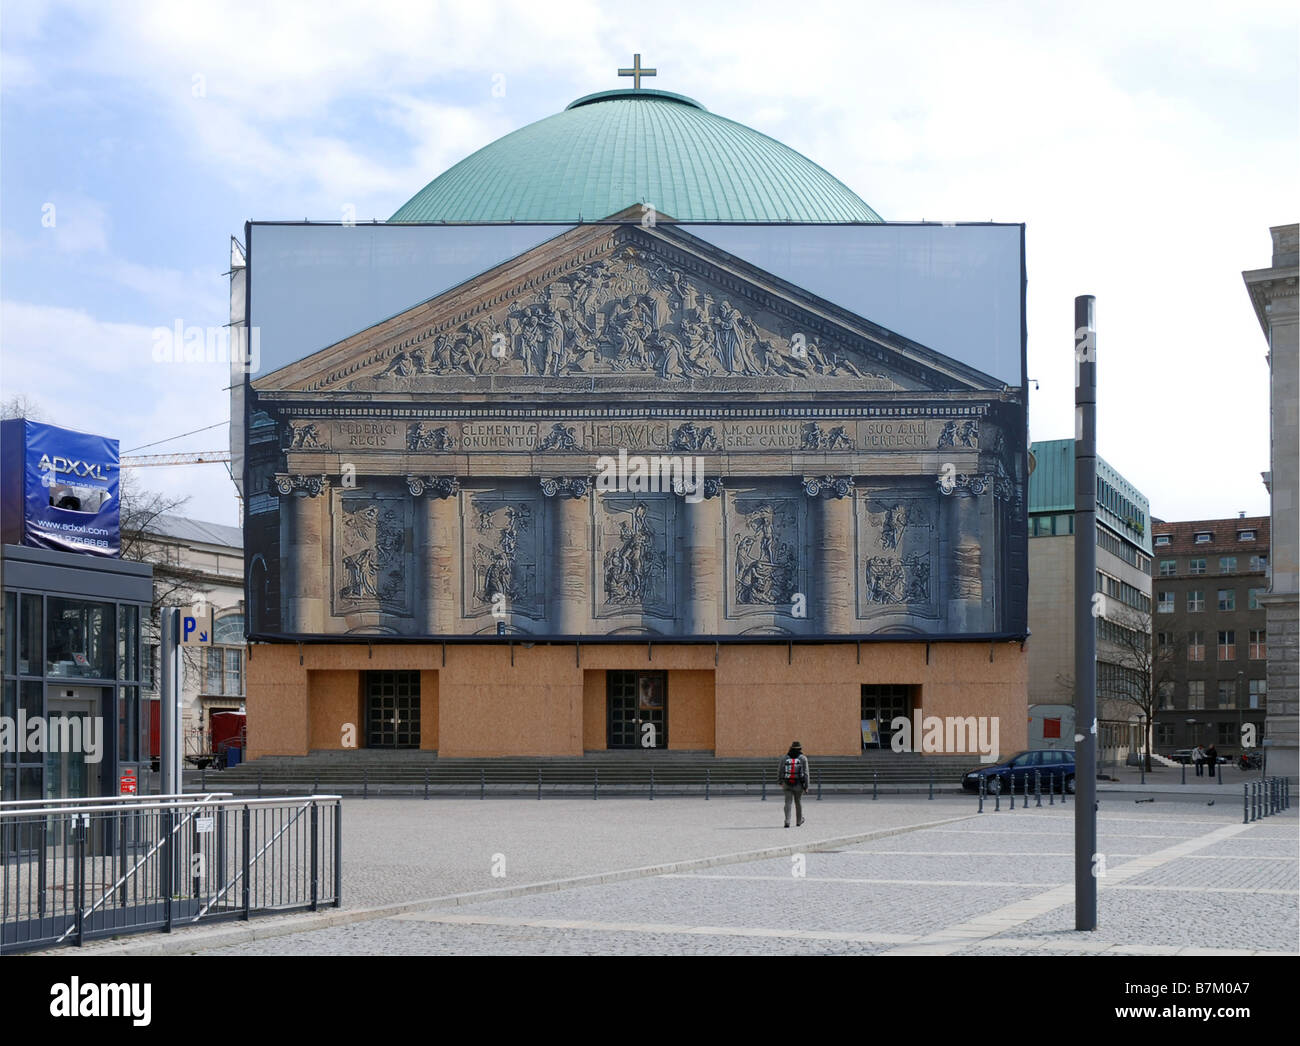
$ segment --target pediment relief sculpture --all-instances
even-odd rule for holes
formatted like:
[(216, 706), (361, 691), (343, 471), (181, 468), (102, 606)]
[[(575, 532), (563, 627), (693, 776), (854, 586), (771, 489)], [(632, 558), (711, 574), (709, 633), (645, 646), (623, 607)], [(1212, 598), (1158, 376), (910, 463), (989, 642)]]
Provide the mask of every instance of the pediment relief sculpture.
[[(539, 253), (534, 272), (501, 285), (495, 270), (253, 384), (292, 391), (421, 392), (446, 388), (446, 378), (509, 377), (554, 379), (621, 375), (704, 385), (741, 379), (768, 379), (877, 392), (990, 386), (969, 370), (866, 321), (852, 330), (852, 315), (831, 307), (798, 301), (799, 292), (746, 265), (709, 265), (711, 247), (680, 232), (672, 234), (692, 241), (693, 253), (676, 250), (660, 237), (621, 226), (594, 249), (554, 256), (575, 233), (567, 233), (510, 263), (512, 274), (525, 267), (520, 261)], [(937, 360), (949, 365), (947, 375), (927, 368)], [(742, 281), (737, 268), (753, 279)]]

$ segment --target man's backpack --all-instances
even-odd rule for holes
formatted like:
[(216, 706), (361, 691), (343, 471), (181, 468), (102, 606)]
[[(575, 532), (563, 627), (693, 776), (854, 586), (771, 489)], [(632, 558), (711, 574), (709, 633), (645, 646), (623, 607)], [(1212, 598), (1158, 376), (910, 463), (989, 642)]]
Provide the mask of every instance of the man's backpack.
[(802, 765), (798, 758), (788, 756), (783, 759), (781, 773), (781, 780), (783, 785), (796, 786), (804, 783)]

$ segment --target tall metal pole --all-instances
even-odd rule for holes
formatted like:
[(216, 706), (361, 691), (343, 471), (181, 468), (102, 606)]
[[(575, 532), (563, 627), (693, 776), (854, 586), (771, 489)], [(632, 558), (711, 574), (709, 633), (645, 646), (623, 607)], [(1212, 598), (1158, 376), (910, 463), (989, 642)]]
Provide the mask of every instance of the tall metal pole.
[(161, 613), (160, 729), (159, 734), (160, 749), (161, 795), (178, 794), (181, 790), (181, 758), (180, 743), (181, 737), (179, 707), (180, 697), (179, 677), (181, 652), (179, 645), (179, 608), (163, 607)]
[(1096, 820), (1097, 711), (1096, 692), (1096, 619), (1094, 615), (1096, 584), (1096, 368), (1095, 297), (1086, 295), (1075, 298), (1076, 418), (1075, 465), (1075, 698), (1076, 720), (1075, 891), (1076, 930), (1093, 930), (1097, 927)]

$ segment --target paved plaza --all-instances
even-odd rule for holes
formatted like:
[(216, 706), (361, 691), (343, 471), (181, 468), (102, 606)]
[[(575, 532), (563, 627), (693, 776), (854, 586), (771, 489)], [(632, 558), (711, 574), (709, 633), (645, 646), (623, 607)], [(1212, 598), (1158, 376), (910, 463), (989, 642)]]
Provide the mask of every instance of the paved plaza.
[(1239, 802), (1204, 794), (1142, 796), (1114, 790), (1101, 795), (1098, 848), (1104, 859), (1097, 932), (1073, 930), (1073, 804), (977, 812), (971, 797), (844, 797), (808, 802), (806, 826), (783, 830), (780, 802), (755, 798), (634, 800), (352, 800), (345, 802), (344, 907), (336, 911), (274, 917), (90, 944), (85, 953), (257, 955), (376, 954), (765, 954), (792, 944), (810, 954), (1251, 954), (1300, 952), (1297, 819), (1294, 810), (1244, 825)]

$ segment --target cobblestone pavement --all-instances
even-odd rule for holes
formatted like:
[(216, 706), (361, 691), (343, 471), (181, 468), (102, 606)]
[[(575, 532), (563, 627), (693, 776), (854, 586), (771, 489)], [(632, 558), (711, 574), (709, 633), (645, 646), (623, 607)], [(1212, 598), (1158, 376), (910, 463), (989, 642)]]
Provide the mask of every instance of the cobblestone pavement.
[[(394, 803), (361, 816), (348, 804), (349, 855), (361, 846), (360, 866), (348, 869), (353, 903), (522, 886), (528, 882), (798, 845), (801, 852), (635, 875), (617, 881), (526, 891), (517, 896), (449, 899), (404, 912), (233, 944), (193, 941), (202, 954), (769, 954), (778, 945), (817, 954), (1138, 954), (1300, 952), (1297, 880), (1300, 847), (1294, 810), (1245, 826), (1237, 808), (1165, 801), (1138, 806), (1102, 800), (1098, 849), (1106, 861), (1099, 887), (1100, 929), (1086, 933), (1073, 930), (1073, 805), (974, 814), (974, 802), (951, 797), (937, 800), (830, 800), (810, 804), (807, 827), (781, 830), (779, 805), (749, 799), (532, 803)], [(493, 853), (505, 855), (505, 878), (490, 877)], [(865, 841), (837, 842), (878, 829), (904, 829)]]

